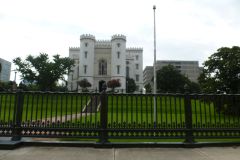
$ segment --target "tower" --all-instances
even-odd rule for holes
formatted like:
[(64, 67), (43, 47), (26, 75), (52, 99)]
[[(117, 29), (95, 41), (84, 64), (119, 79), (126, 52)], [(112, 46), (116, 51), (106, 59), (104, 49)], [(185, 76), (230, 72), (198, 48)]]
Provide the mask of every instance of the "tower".
[(113, 35), (111, 41), (112, 45), (111, 52), (111, 79), (119, 79), (121, 84), (121, 88), (120, 86), (119, 89), (126, 89), (126, 36), (122, 35)]
[(95, 42), (95, 38), (93, 35), (87, 34), (85, 34), (80, 36), (80, 48), (79, 65), (79, 80), (87, 79), (91, 84), (92, 86), (88, 88), (90, 89), (93, 89), (94, 81), (94, 62)]

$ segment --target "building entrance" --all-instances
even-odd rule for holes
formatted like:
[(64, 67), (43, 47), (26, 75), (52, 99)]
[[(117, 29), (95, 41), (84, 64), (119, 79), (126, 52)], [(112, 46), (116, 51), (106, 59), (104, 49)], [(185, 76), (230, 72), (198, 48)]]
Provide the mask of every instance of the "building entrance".
[(103, 88), (102, 87), (104, 83), (106, 83), (104, 80), (100, 80), (99, 83), (99, 92), (102, 92)]

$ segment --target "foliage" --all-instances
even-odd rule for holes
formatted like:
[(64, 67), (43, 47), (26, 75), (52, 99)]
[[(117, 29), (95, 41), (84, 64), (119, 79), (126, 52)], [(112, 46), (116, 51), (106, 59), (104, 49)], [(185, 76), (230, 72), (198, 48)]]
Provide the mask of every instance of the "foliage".
[(71, 70), (71, 69), (74, 65), (74, 61), (71, 59), (66, 57), (62, 58), (61, 59), (59, 55), (54, 55), (53, 57), (53, 61), (50, 61), (48, 55), (44, 53), (39, 53), (41, 54), (35, 57), (31, 55), (29, 55), (24, 61), (19, 57), (15, 58), (13, 61), (16, 66), (17, 66), (17, 72), (18, 70), (21, 74), (21, 78), (31, 84), (35, 84), (34, 83), (38, 86), (40, 90), (54, 90), (54, 87), (56, 87), (57, 81), (60, 80), (65, 80), (64, 75), (68, 74)]
[[(177, 70), (174, 66), (170, 65), (166, 66), (165, 66), (161, 69), (157, 71), (157, 88), (158, 92), (192, 92), (200, 92), (200, 87), (198, 83), (190, 81), (188, 78), (181, 74), (179, 70)], [(151, 87), (150, 85), (149, 87)]]
[(18, 86), (18, 89), (25, 91), (39, 91), (39, 86), (35, 83), (29, 83), (25, 81), (21, 81)]
[(89, 83), (87, 79), (82, 79), (84, 80), (78, 81), (78, 85), (81, 87), (83, 92), (87, 92), (89, 90), (87, 88), (92, 86), (90, 82)]
[(184, 92), (184, 87), (185, 87), (187, 82), (187, 78), (183, 75), (181, 74), (179, 70), (177, 70), (174, 66), (170, 65), (166, 66), (165, 66), (161, 69), (157, 71), (157, 90), (161, 92)]
[(199, 93), (201, 90), (200, 85), (198, 83), (190, 81), (191, 80), (187, 79), (186, 82), (184, 90), (185, 92), (194, 93)]
[[(218, 49), (216, 53), (212, 54), (208, 59), (208, 60), (204, 62), (204, 68), (202, 73), (199, 78), (199, 81), (202, 89), (206, 92), (229, 93), (239, 93), (240, 91), (240, 47), (236, 46), (231, 47), (233, 48), (223, 47)], [(224, 99), (220, 100), (222, 101), (215, 101), (214, 104), (216, 107), (215, 109), (219, 112), (226, 114), (235, 115), (240, 113), (240, 107), (239, 109), (240, 101), (236, 99), (234, 99), (231, 101), (227, 101)]]
[(114, 89), (121, 86), (120, 80), (118, 79), (113, 79), (107, 82), (107, 87), (112, 89), (113, 92), (114, 90)]
[(17, 88), (15, 87), (17, 86), (15, 82), (14, 81), (11, 81), (7, 82), (0, 82), (0, 91), (11, 91)]
[(150, 83), (147, 84), (143, 87), (146, 89), (146, 93), (152, 93), (152, 88), (150, 84)]
[(204, 68), (202, 73), (199, 79), (200, 84), (204, 91), (211, 92), (215, 92), (219, 91), (229, 93), (239, 93), (240, 91), (240, 47), (236, 46), (231, 47), (233, 48), (223, 47), (218, 49), (216, 53), (212, 54), (208, 59), (208, 60), (204, 62)]
[(127, 76), (126, 81), (126, 92), (129, 93), (133, 93), (136, 89), (136, 84), (134, 80), (135, 79), (129, 78)]
[(68, 90), (67, 86), (65, 85), (57, 85), (54, 90), (60, 92), (67, 92)]

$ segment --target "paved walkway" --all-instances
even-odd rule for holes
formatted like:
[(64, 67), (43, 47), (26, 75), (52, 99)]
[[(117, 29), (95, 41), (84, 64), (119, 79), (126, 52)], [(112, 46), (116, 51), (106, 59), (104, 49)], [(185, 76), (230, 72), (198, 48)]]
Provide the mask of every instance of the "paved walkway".
[(61, 160), (240, 160), (240, 147), (223, 147), (219, 148), (215, 147), (203, 148), (146, 148), (123, 148), (101, 149), (89, 148), (67, 147), (21, 147), (14, 150), (0, 150), (0, 160)]

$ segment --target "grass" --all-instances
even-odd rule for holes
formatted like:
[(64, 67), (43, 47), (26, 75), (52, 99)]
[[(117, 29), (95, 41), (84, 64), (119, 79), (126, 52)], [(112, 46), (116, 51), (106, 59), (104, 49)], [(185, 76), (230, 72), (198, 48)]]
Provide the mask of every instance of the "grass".
[[(51, 117), (55, 118), (58, 117), (64, 118), (64, 116), (71, 115), (71, 122), (75, 122), (95, 124), (100, 122), (100, 112), (90, 114), (82, 113), (81, 112), (89, 100), (91, 95), (89, 94), (63, 94), (65, 93), (58, 94), (34, 93), (36, 94), (28, 93), (24, 93), (24, 99), (22, 117), (22, 121), (43, 120), (47, 120)], [(143, 127), (154, 125), (154, 100), (152, 95), (121, 95), (116, 94), (114, 95), (108, 95), (108, 122), (110, 126), (118, 126), (125, 123), (125, 126), (134, 124)], [(156, 123), (164, 127), (180, 127), (185, 125), (185, 107), (184, 97), (180, 96), (161, 95), (156, 97)], [(197, 99), (191, 99), (192, 119), (193, 126), (211, 127), (213, 124), (218, 126), (229, 125), (239, 125), (239, 117), (226, 115), (222, 113), (217, 113), (212, 102), (202, 100), (195, 98)], [(0, 120), (4, 122), (8, 122), (13, 119), (15, 104), (16, 102), (14, 94), (0, 94)], [(77, 115), (81, 113), (81, 116)]]
[[(131, 123), (139, 124), (152, 125), (154, 122), (154, 106), (153, 97), (148, 95), (136, 96), (114, 95), (108, 95), (108, 122), (111, 124), (109, 125), (121, 123), (133, 124)], [(192, 121), (193, 126), (200, 127), (198, 126), (205, 127), (222, 126), (226, 126), (235, 125), (239, 126), (239, 117), (227, 115), (223, 113), (216, 112), (215, 108), (212, 102), (207, 102), (203, 100), (195, 99), (191, 99)], [(157, 124), (164, 125), (170, 127), (182, 126), (185, 125), (185, 103), (183, 97), (169, 96), (157, 96), (156, 101), (156, 120)], [(95, 116), (100, 117), (100, 114)]]
[[(71, 115), (70, 123), (85, 125), (87, 127), (93, 128), (100, 124), (100, 112), (88, 114), (81, 112), (91, 98), (91, 94), (75, 94), (37, 93), (33, 94), (27, 92), (24, 96), (22, 115), (22, 121), (47, 120), (51, 117), (55, 118), (60, 117), (64, 119), (64, 116)], [(113, 128), (153, 128), (154, 120), (154, 98), (150, 95), (130, 95), (116, 94), (114, 95), (108, 95), (107, 104), (108, 102), (108, 127)], [(192, 97), (190, 101), (192, 113), (192, 120), (193, 128), (218, 128), (222, 127), (231, 128), (239, 128), (240, 116), (230, 116), (216, 111), (215, 107), (213, 102), (198, 98), (194, 98)], [(156, 97), (156, 121), (159, 128), (185, 128), (185, 108), (186, 102), (183, 96), (160, 95)], [(0, 94), (0, 122), (8, 122), (13, 120), (17, 102), (16, 98), (14, 94), (8, 93), (10, 94)], [(111, 142), (182, 142), (184, 139), (110, 139)], [(219, 141), (224, 142), (240, 141), (237, 139), (225, 138), (227, 139), (215, 139), (211, 140), (207, 139), (197, 139), (198, 142), (215, 142)], [(83, 138), (76, 138), (75, 140), (80, 140), (84, 141), (89, 139)], [(70, 138), (62, 139), (63, 140), (74, 140)], [(143, 133), (146, 135), (149, 133)]]
[[(22, 114), (22, 119), (25, 121), (32, 120), (45, 119), (50, 117), (54, 117), (63, 116), (68, 114), (79, 113), (84, 108), (88, 101), (89, 101), (90, 97), (89, 95), (81, 95), (75, 94), (71, 95), (63, 94), (50, 94), (34, 93), (36, 94), (26, 93), (28, 94), (24, 94), (24, 98)], [(14, 117), (13, 116), (16, 111), (16, 102), (17, 104), (16, 98), (14, 94), (0, 94), (0, 120), (7, 122), (11, 121)]]

